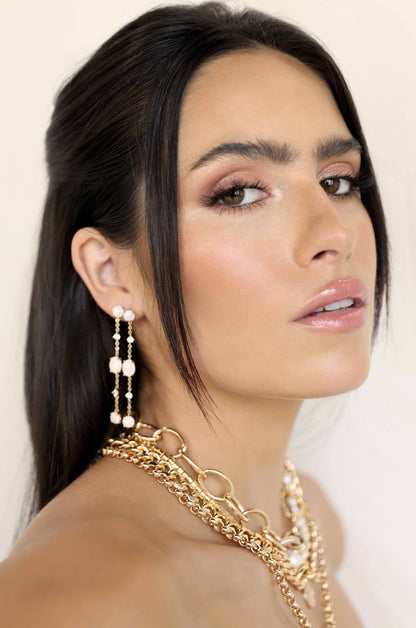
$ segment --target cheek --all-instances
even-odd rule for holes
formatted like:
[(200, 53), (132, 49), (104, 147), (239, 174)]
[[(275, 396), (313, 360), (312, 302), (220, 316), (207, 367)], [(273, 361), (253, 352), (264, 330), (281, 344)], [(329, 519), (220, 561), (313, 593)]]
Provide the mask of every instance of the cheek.
[(220, 234), (213, 234), (209, 228), (202, 230), (188, 229), (181, 242), (181, 272), (184, 294), (185, 307), (188, 314), (195, 341), (192, 347), (193, 355), (198, 369), (204, 376), (226, 383), (234, 389), (252, 386), (254, 382), (271, 358), (268, 354), (276, 344), (282, 346), (286, 329), (285, 311), (282, 307), (288, 291), (279, 278), (286, 275), (283, 271), (283, 261), (276, 252), (281, 248), (275, 240), (269, 244), (263, 233), (244, 233), (240, 230), (238, 240), (226, 229)]
[(358, 235), (356, 248), (357, 252), (356, 258), (359, 263), (359, 268), (368, 273), (368, 280), (370, 285), (374, 285), (377, 266), (377, 256), (375, 235), (372, 223), (370, 217), (366, 211), (365, 211), (359, 224), (357, 230)]
[[(199, 242), (198, 246), (192, 247), (192, 240), (188, 240), (181, 263), (181, 271), (187, 307), (190, 314), (195, 316), (198, 326), (218, 324), (217, 332), (227, 326), (237, 324), (240, 318), (246, 319), (251, 311), (261, 310), (266, 304), (259, 301), (260, 295), (270, 292), (273, 281), (272, 273), (265, 254), (255, 242), (229, 242), (217, 238), (211, 241)], [(230, 317), (224, 319), (225, 313)]]

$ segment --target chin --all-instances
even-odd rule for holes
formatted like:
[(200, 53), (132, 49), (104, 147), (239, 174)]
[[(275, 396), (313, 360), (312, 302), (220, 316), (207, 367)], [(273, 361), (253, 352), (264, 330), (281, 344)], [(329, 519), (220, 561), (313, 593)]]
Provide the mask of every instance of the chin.
[(355, 360), (341, 360), (324, 367), (316, 369), (313, 375), (309, 380), (305, 398), (309, 398), (322, 397), (336, 395), (348, 392), (358, 388), (366, 381), (370, 371), (370, 357), (367, 355)]

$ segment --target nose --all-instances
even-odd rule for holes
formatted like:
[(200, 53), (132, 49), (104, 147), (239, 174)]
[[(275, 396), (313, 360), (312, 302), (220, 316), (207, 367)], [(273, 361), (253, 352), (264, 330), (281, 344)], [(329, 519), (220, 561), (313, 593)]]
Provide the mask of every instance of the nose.
[(312, 192), (310, 185), (294, 199), (296, 209), (294, 213), (296, 217), (296, 236), (293, 253), (296, 264), (302, 267), (307, 267), (312, 264), (329, 264), (339, 265), (344, 261), (350, 258), (354, 253), (357, 235), (354, 218), (357, 214), (356, 208), (349, 201), (338, 200), (328, 195), (318, 183)]

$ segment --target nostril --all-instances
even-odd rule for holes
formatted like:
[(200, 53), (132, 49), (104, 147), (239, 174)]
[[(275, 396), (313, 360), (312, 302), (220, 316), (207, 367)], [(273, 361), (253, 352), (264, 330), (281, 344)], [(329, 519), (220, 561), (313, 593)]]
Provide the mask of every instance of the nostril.
[(337, 251), (328, 249), (329, 250), (323, 250), (315, 255), (313, 259), (320, 259), (326, 255), (333, 254), (337, 255)]

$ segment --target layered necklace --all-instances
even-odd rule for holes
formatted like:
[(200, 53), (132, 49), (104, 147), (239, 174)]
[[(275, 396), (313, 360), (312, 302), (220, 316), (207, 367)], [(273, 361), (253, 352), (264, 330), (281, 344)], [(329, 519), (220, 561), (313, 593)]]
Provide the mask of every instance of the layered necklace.
[[(152, 426), (139, 420), (132, 428), (121, 431), (117, 438), (109, 438), (98, 456), (112, 456), (127, 461), (143, 469), (171, 492), (194, 514), (223, 535), (259, 557), (269, 568), (283, 596), (300, 626), (304, 628), (312, 628), (312, 624), (297, 602), (289, 585), (302, 592), (308, 608), (316, 607), (316, 598), (311, 582), (319, 583), (320, 587), (324, 627), (336, 627), (321, 538), (316, 522), (312, 519), (304, 499), (298, 475), (293, 464), (287, 457), (284, 461), (282, 481), (280, 491), (280, 504), (283, 512), (290, 522), (290, 527), (282, 537), (271, 529), (268, 514), (257, 508), (245, 509), (235, 496), (232, 481), (218, 470), (201, 468), (186, 454), (187, 446), (182, 435), (173, 428)], [(224, 489), (221, 495), (214, 495), (205, 484), (210, 478), (223, 483)], [(176, 440), (176, 450), (172, 453), (162, 443), (168, 433)], [(257, 517), (261, 522), (259, 531), (253, 531), (247, 522)], [(188, 473), (179, 460), (189, 467)]]

